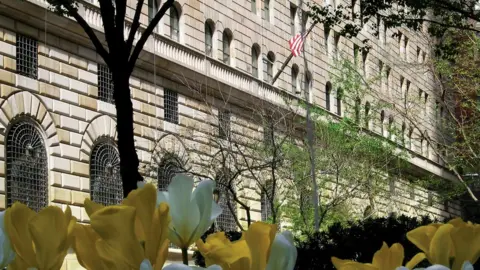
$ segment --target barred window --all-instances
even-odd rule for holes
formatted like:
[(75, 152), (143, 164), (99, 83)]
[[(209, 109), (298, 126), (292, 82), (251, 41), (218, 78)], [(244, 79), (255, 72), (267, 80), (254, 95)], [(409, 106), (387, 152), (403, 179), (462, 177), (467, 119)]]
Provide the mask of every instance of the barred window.
[(47, 155), (44, 140), (35, 124), (27, 118), (14, 124), (10, 127), (7, 133), (6, 149), (6, 191), (7, 207), (10, 207), (15, 201), (21, 202), (37, 212), (48, 205), (48, 174)]
[(230, 137), (230, 122), (231, 114), (230, 112), (225, 110), (221, 110), (218, 115), (219, 127), (219, 137), (223, 139), (226, 139)]
[(115, 205), (121, 203), (123, 196), (123, 191), (122, 182), (120, 174), (120, 162), (119, 153), (112, 138), (102, 137), (96, 143), (91, 154), (90, 163), (90, 183), (91, 197), (93, 201), (105, 205)]
[[(236, 211), (236, 205), (232, 197), (231, 191), (228, 190), (227, 186), (232, 184), (230, 181), (231, 172), (227, 171), (225, 172), (218, 172), (215, 179), (217, 189), (219, 192), (219, 199), (218, 204), (223, 210), (220, 216), (217, 217), (215, 227), (216, 228), (221, 231), (234, 231), (238, 228), (235, 221)], [(235, 193), (235, 186), (232, 186)]]
[(102, 64), (98, 64), (98, 96), (101, 101), (104, 101), (112, 104), (114, 103), (114, 99), (113, 95), (114, 91), (114, 87), (112, 74), (109, 69), (107, 65)]
[[(271, 201), (265, 190), (262, 190), (261, 195), (261, 219), (262, 221), (266, 221), (270, 218), (272, 214)], [(269, 189), (269, 187), (266, 188)]]
[(31, 78), (36, 79), (38, 72), (38, 47), (37, 40), (30, 38), (20, 34), (17, 34), (16, 39), (16, 67), (17, 73)]
[(157, 169), (157, 177), (158, 189), (161, 191), (166, 191), (170, 183), (175, 175), (179, 173), (183, 172), (181, 163), (177, 158), (172, 155), (167, 155), (169, 156), (164, 157)]
[(223, 48), (223, 62), (228, 65), (230, 65), (230, 48), (232, 37), (227, 28), (226, 30), (224, 30), (222, 38)]
[(330, 82), (328, 82), (326, 83), (325, 94), (325, 107), (327, 111), (330, 111), (331, 107), (330, 101), (330, 97), (332, 86)]
[(164, 117), (166, 121), (173, 123), (178, 124), (178, 94), (175, 92), (171, 90), (165, 89), (164, 92)]

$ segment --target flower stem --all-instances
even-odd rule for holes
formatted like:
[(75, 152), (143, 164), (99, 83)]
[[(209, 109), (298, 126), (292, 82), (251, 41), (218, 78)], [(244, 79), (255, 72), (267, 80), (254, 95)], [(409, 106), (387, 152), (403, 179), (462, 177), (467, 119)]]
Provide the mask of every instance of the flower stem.
[(183, 248), (181, 249), (182, 251), (182, 256), (183, 264), (188, 265), (188, 252), (187, 248)]

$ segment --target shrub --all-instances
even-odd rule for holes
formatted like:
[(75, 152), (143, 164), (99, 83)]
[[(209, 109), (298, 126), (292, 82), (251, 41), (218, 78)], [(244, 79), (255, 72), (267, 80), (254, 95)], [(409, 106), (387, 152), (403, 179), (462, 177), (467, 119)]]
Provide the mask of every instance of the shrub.
[[(360, 222), (349, 222), (346, 226), (336, 223), (329, 227), (327, 231), (320, 232), (307, 236), (304, 241), (296, 239), (296, 244), (298, 251), (298, 257), (295, 269), (302, 270), (335, 269), (331, 262), (331, 257), (334, 256), (343, 259), (349, 259), (364, 263), (370, 263), (375, 252), (381, 248), (383, 242), (386, 242), (389, 246), (395, 243), (400, 243), (404, 247), (405, 253), (405, 263), (420, 251), (417, 247), (410, 243), (406, 237), (406, 233), (411, 230), (420, 226), (429, 224), (435, 222), (428, 217), (413, 218), (402, 215), (398, 216), (392, 215), (386, 218), (370, 218)], [(418, 266), (428, 266), (428, 263), (424, 264)]]

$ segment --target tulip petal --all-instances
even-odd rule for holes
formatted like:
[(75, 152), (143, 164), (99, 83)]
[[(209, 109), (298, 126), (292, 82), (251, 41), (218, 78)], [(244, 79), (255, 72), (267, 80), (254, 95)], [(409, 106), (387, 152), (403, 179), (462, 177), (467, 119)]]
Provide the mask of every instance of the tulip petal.
[(425, 253), (418, 253), (408, 262), (407, 262), (406, 266), (408, 269), (412, 269), (422, 261), (426, 259), (426, 257)]
[(3, 269), (13, 261), (15, 257), (15, 253), (12, 248), (11, 242), (8, 235), (5, 230), (5, 211), (1, 211), (0, 214), (0, 246), (2, 249), (0, 253), (1, 258), (0, 259), (0, 269)]
[(461, 270), (474, 270), (474, 268), (472, 264), (468, 261), (465, 261), (462, 266)]
[(167, 270), (198, 270), (202, 269), (213, 270), (222, 270), (222, 268), (221, 267), (217, 265), (213, 265), (209, 267), (205, 268), (203, 268), (195, 266), (189, 266), (182, 264), (171, 264), (162, 269)]
[(192, 191), (194, 182), (192, 178), (184, 174), (177, 174), (172, 180), (168, 187), (170, 211), (172, 218), (173, 228), (176, 232), (181, 240), (180, 243), (175, 243), (175, 238), (170, 240), (181, 248), (187, 248), (193, 242), (189, 241), (192, 237), (192, 235), (200, 222), (200, 211), (197, 203), (192, 201)]
[(101, 239), (96, 242), (97, 252), (109, 268), (113, 265), (117, 265), (122, 269), (137, 269), (144, 259), (143, 249), (135, 236), (134, 228), (136, 212), (135, 208), (129, 206), (120, 205), (116, 206), (109, 206), (95, 212), (90, 218), (92, 227)]
[(270, 253), (270, 249), (273, 242), (276, 234), (277, 226), (273, 224), (268, 224), (260, 222), (256, 222), (251, 225), (249, 229), (242, 234), (242, 239), (245, 239), (247, 243), (251, 253), (252, 259), (252, 265), (251, 270), (265, 270), (267, 263), (268, 257)]
[[(199, 213), (199, 222), (189, 242), (192, 243), (198, 240), (211, 226), (216, 216), (212, 219), (213, 203), (214, 205), (213, 196), (213, 191), (216, 183), (210, 180), (206, 180), (201, 182), (196, 188), (193, 193), (193, 198), (194, 202), (198, 205)], [(214, 209), (217, 211), (219, 209)]]
[(473, 225), (464, 226), (456, 227), (452, 228), (451, 233), (450, 231), (452, 241), (455, 248), (455, 259), (453, 264), (452, 269), (460, 269), (464, 262), (467, 261), (472, 260), (473, 254), (476, 250), (476, 246), (480, 245), (479, 241), (480, 241), (479, 235), (475, 235), (475, 231)]
[(145, 252), (146, 256), (150, 261), (154, 263), (155, 269), (161, 269), (165, 262), (167, 258), (168, 254), (168, 240), (170, 219), (169, 212), (169, 205), (165, 203), (161, 203), (159, 207), (154, 210), (154, 212), (151, 225), (152, 229), (150, 234), (145, 243)]
[(276, 235), (275, 239), (271, 247), (271, 249), (266, 270), (292, 270), (294, 269), (297, 257), (297, 250), (293, 243), (293, 237), (289, 231)]
[(78, 262), (80, 263), (80, 265), (87, 269), (106, 269), (101, 265), (103, 264), (96, 250), (96, 242), (99, 238), (98, 234), (95, 232), (91, 226), (87, 225), (76, 224), (74, 230), (75, 239), (74, 241), (73, 248), (76, 254)]
[(251, 261), (251, 254), (248, 246), (246, 240), (241, 240), (231, 243), (225, 236), (224, 232), (219, 232), (208, 236), (205, 243), (200, 239), (196, 242), (198, 250), (205, 258), (206, 266), (211, 265), (218, 264), (224, 269), (228, 270), (239, 269), (250, 269)]
[(32, 218), (29, 223), (29, 231), (32, 237), (33, 242), (35, 246), (38, 269), (53, 269), (59, 262), (60, 259), (63, 264), (63, 257), (58, 255), (66, 252), (65, 243), (67, 240), (67, 235), (68, 224), (63, 212), (59, 207), (54, 206), (50, 206), (40, 211), (39, 214)]
[(331, 260), (336, 269), (341, 270), (383, 270), (385, 269), (380, 269), (372, 265), (368, 264), (364, 264), (356, 262), (349, 260), (342, 260), (332, 256)]
[(395, 243), (390, 247), (389, 252), (390, 253), (389, 260), (388, 269), (395, 269), (395, 268), (403, 265), (404, 255), (404, 249), (402, 245), (398, 243)]
[(16, 202), (13, 206), (7, 209), (5, 213), (5, 231), (9, 236), (14, 250), (17, 255), (13, 263), (14, 264), (22, 268), (31, 267), (36, 267), (36, 258), (32, 243), (32, 239), (29, 230), (28, 225), (30, 221), (36, 214), (35, 212), (23, 204)]
[(429, 255), (430, 243), (437, 230), (437, 226), (428, 225), (426, 226), (422, 226), (415, 229), (407, 233), (407, 239), (425, 253)]
[(449, 266), (450, 262), (450, 255), (452, 251), (453, 247), (453, 243), (450, 234), (451, 231), (454, 227), (450, 224), (446, 224), (439, 227), (432, 239), (430, 245), (429, 255), (429, 259), (432, 260), (431, 263), (440, 264), (445, 266)]
[[(381, 269), (389, 269), (390, 252), (388, 246), (385, 242), (383, 242), (382, 247), (377, 251), (374, 254), (372, 262), (373, 266), (378, 268)], [(400, 264), (395, 267), (402, 266), (401, 262)]]
[(99, 210), (106, 207), (98, 203), (96, 203), (92, 201), (88, 198), (87, 197), (84, 201), (84, 206), (85, 210), (87, 213), (89, 217), (94, 213)]
[(430, 266), (424, 269), (427, 270), (450, 270), (449, 268), (442, 265), (434, 265)]

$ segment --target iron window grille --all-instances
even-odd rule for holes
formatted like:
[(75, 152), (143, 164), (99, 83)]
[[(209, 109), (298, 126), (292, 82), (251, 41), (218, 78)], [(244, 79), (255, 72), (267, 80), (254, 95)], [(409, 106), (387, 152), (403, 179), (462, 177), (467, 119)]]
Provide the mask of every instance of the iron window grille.
[(219, 125), (219, 136), (220, 138), (225, 139), (230, 138), (231, 129), (230, 131), (231, 112), (223, 110), (224, 111), (219, 111), (218, 117)]
[(6, 167), (6, 189), (7, 207), (9, 207), (15, 202), (21, 202), (37, 212), (48, 205), (48, 175), (47, 154), (43, 138), (34, 123), (28, 120), (22, 120), (11, 126), (7, 134)]
[(17, 73), (37, 80), (38, 68), (38, 44), (37, 40), (30, 38), (20, 34), (17, 34), (16, 39), (16, 67)]
[(179, 119), (178, 112), (178, 94), (175, 92), (171, 90), (165, 89), (164, 94), (164, 117), (166, 121), (173, 123), (178, 124), (178, 117)]
[(120, 172), (120, 162), (119, 153), (112, 138), (101, 138), (94, 147), (91, 155), (90, 166), (90, 183), (91, 197), (93, 201), (105, 205), (113, 205), (120, 204), (123, 198), (123, 190)]
[(102, 64), (98, 64), (98, 96), (101, 101), (107, 102), (113, 104), (114, 104), (114, 94), (113, 96), (114, 90), (113, 77), (107, 65)]
[[(227, 232), (230, 231), (236, 231), (237, 227), (235, 219), (236, 215), (236, 205), (232, 197), (233, 196), (228, 189), (227, 186), (232, 184), (229, 178), (229, 172), (221, 172), (217, 174), (215, 181), (216, 183), (216, 187), (219, 192), (219, 197), (218, 202), (219, 206), (223, 209), (222, 213), (218, 216), (215, 222), (215, 228), (218, 230)], [(236, 187), (232, 186), (233, 191), (236, 192), (235, 188)]]
[(261, 195), (261, 217), (262, 221), (267, 221), (272, 215), (272, 211), (271, 204), (266, 192), (262, 190)]
[(161, 162), (157, 169), (157, 186), (159, 191), (167, 191), (168, 186), (172, 180), (175, 175), (182, 172), (182, 166), (181, 164), (176, 158), (172, 157), (167, 157)]

